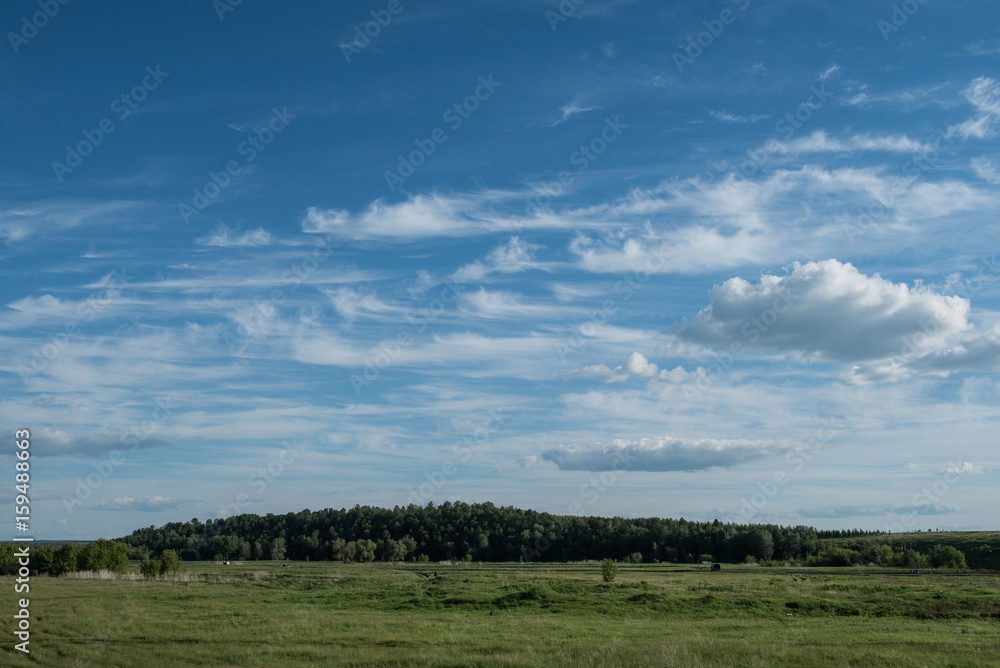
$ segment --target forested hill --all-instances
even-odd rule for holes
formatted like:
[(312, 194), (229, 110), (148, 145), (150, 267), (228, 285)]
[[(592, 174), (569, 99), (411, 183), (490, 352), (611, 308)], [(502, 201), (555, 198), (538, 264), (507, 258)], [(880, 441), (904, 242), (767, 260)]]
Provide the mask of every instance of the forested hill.
[(370, 561), (376, 560), (571, 561), (608, 558), (651, 562), (744, 561), (748, 556), (758, 560), (804, 560), (822, 547), (817, 539), (876, 535), (861, 531), (819, 531), (807, 526), (748, 525), (653, 518), (636, 519), (560, 516), (512, 507), (447, 502), (442, 505), (396, 507), (392, 509), (365, 506), (262, 516), (246, 514), (224, 519), (173, 523), (139, 530), (120, 540), (130, 546), (130, 558), (142, 558), (146, 552), (157, 554), (164, 549), (175, 549), (183, 560), (272, 559)]

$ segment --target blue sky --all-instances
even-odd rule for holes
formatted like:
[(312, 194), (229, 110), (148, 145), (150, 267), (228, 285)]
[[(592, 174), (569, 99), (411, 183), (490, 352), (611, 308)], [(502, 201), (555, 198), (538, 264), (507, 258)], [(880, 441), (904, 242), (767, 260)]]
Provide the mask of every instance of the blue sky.
[(995, 528), (1000, 347), (998, 232), (1000, 96), (998, 9), (988, 3), (578, 1), (294, 3), (184, 1), (158, 6), (47, 2), (12, 2), (2, 10), (3, 150), (0, 166), (0, 415), (11, 436), (0, 469), (13, 480), (13, 429), (31, 428), (33, 529), (38, 538), (117, 536), (168, 521), (345, 506), (485, 500), (554, 512), (870, 528)]

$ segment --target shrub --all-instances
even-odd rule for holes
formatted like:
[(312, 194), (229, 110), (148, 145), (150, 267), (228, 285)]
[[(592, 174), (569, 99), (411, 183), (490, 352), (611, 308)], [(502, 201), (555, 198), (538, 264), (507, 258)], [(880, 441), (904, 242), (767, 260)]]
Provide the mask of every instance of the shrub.
[(640, 552), (633, 552), (629, 557), (629, 561), (634, 564), (637, 563), (643, 563), (643, 558)]
[(163, 550), (159, 559), (159, 574), (178, 573), (182, 567), (182, 562), (175, 550)]
[(141, 562), (139, 568), (143, 576), (150, 577), (154, 577), (160, 574), (160, 570), (161, 562), (158, 560), (149, 559), (147, 558)]
[(609, 583), (614, 581), (617, 571), (617, 561), (607, 558), (603, 560), (601, 568), (603, 581)]

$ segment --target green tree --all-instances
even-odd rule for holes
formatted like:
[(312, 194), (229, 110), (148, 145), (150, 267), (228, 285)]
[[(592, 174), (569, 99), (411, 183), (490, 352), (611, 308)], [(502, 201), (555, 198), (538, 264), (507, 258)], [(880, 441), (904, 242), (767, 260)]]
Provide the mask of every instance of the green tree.
[(964, 553), (952, 546), (944, 545), (936, 545), (929, 550), (927, 555), (932, 567), (937, 568), (966, 568), (966, 559)]
[(166, 549), (161, 552), (159, 559), (159, 574), (172, 574), (180, 572), (182, 568), (182, 562), (176, 551), (171, 549)]
[(30, 553), (30, 563), (32, 572), (36, 574), (46, 573), (45, 574), (51, 573), (52, 566), (54, 558), (54, 550), (50, 547), (44, 545), (40, 545), (31, 548)]
[(601, 568), (603, 581), (608, 583), (613, 582), (617, 573), (617, 561), (607, 558), (603, 560)]
[(65, 542), (54, 552), (52, 566), (50, 572), (53, 575), (62, 575), (66, 573), (77, 571), (77, 566), (79, 547), (76, 543)]
[(271, 560), (281, 560), (285, 559), (286, 553), (286, 542), (284, 537), (278, 536), (280, 537), (275, 538), (271, 545), (270, 556)]
[(757, 527), (748, 535), (748, 552), (759, 561), (770, 560), (774, 553), (774, 543), (772, 533), (767, 529)]
[(107, 570), (117, 573), (122, 573), (126, 570), (128, 563), (127, 548), (124, 544), (104, 539), (99, 539), (84, 547), (78, 557), (78, 564), (82, 566), (81, 570), (87, 570), (94, 571)]
[(376, 544), (374, 541), (366, 539), (357, 540), (357, 549), (356, 560), (361, 563), (367, 563), (375, 560)]

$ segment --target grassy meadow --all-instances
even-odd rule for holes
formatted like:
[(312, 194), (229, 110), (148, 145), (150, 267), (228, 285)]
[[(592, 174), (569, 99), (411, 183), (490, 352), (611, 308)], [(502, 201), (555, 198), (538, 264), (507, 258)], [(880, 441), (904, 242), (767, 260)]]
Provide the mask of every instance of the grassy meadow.
[[(31, 578), (31, 659), (13, 650), (12, 634), (6, 632), (1, 664), (15, 666), (404, 666), (893, 666), (1000, 666), (1000, 575), (980, 573), (921, 574), (872, 568), (806, 569), (724, 565), (721, 572), (709, 572), (707, 567), (656, 564), (620, 565), (614, 583), (602, 583), (599, 564), (369, 564), (250, 562), (229, 564), (189, 563), (181, 576), (142, 580), (134, 563), (119, 579)], [(3, 591), (13, 592), (13, 577), (3, 577)], [(14, 611), (14, 594), (7, 593), (5, 610)]]

